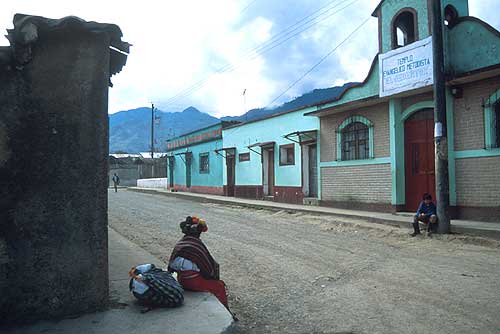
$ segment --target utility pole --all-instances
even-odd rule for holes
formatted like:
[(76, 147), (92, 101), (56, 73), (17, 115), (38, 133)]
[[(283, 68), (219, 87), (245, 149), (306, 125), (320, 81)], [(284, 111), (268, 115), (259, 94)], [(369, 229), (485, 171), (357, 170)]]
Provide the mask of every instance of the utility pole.
[(434, 111), (435, 131), (435, 160), (436, 182), (436, 195), (438, 223), (438, 232), (442, 234), (450, 233), (449, 200), (448, 152), (447, 128), (446, 109), (446, 92), (444, 66), (443, 25), (441, 10), (441, 0), (433, 0), (433, 22), (432, 27), (433, 55), (434, 77), (434, 91), (435, 107)]
[(154, 177), (154, 105), (155, 104), (151, 103), (151, 150), (152, 168), (152, 173), (151, 177)]

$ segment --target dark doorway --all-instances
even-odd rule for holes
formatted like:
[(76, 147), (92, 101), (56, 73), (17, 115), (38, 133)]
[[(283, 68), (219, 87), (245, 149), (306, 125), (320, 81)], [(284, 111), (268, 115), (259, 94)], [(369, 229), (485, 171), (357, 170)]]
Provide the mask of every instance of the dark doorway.
[(275, 179), (274, 172), (274, 167), (275, 163), (274, 160), (275, 155), (274, 154), (274, 150), (268, 150), (268, 195), (273, 196), (274, 196), (274, 177)]
[(186, 173), (186, 187), (189, 188), (191, 187), (191, 170), (192, 160), (192, 156), (191, 154), (187, 154), (185, 155)]
[(231, 156), (227, 156), (226, 159), (227, 179), (227, 183), (226, 196), (234, 196), (235, 194), (235, 156), (233, 155)]
[(434, 126), (434, 113), (432, 109), (424, 109), (412, 115), (405, 123), (405, 170), (406, 192), (406, 209), (410, 211), (416, 211), (424, 193), (430, 193), (435, 199), (435, 157), (433, 132)]
[(274, 196), (274, 177), (275, 156), (273, 148), (262, 149), (262, 163), (263, 187), (264, 195), (269, 196)]
[(309, 153), (308, 157), (309, 179), (309, 197), (317, 197), (318, 195), (317, 169), (317, 145), (309, 145), (308, 147)]
[(168, 162), (169, 176), (168, 175), (169, 181), (169, 187), (172, 188), (174, 187), (174, 158), (172, 157), (173, 158), (169, 158)]

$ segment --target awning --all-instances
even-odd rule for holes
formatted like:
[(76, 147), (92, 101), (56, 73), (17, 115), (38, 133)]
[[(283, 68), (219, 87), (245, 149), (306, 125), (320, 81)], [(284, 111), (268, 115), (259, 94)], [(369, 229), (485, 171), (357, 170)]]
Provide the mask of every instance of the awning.
[(176, 156), (180, 156), (181, 160), (186, 164), (186, 162), (185, 158), (188, 156), (192, 156), (192, 152), (190, 151), (184, 151), (186, 152), (182, 152), (174, 154)]
[[(224, 158), (235, 156), (236, 148), (237, 147), (227, 147), (225, 148), (215, 149), (214, 152), (219, 155), (223, 157)], [(220, 152), (225, 152), (225, 156), (223, 153)]]
[(252, 148), (259, 147), (262, 149), (270, 148), (274, 148), (275, 144), (275, 142), (273, 141), (269, 141), (267, 142), (261, 142), (255, 143), (246, 147), (253, 152), (260, 155), (262, 153)]
[(307, 142), (316, 141), (317, 137), (317, 130), (307, 130), (305, 131), (298, 131), (290, 133), (282, 137), (284, 137), (284, 138), (297, 143), (301, 144), (305, 142)]
[(267, 142), (261, 142), (255, 143), (251, 145), (247, 146), (248, 148), (257, 147), (265, 148), (266, 147), (274, 146), (275, 142), (274, 141), (271, 141)]
[(174, 154), (175, 156), (186, 155), (190, 155), (193, 153), (190, 151), (185, 151), (187, 152), (182, 152)]

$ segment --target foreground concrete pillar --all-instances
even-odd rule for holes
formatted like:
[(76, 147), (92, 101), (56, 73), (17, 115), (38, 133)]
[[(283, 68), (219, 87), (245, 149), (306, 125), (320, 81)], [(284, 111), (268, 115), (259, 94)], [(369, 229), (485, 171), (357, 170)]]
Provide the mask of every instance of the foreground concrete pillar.
[(56, 318), (104, 309), (108, 300), (107, 198), (108, 134), (108, 87), (111, 75), (119, 71), (126, 62), (126, 54), (110, 49), (111, 45), (128, 53), (128, 44), (121, 41), (121, 33), (118, 26), (86, 22), (76, 18), (54, 20), (17, 14), (14, 19), (14, 29), (8, 32), (12, 47), (0, 49), (0, 312), (0, 322), (23, 322), (47, 318)]

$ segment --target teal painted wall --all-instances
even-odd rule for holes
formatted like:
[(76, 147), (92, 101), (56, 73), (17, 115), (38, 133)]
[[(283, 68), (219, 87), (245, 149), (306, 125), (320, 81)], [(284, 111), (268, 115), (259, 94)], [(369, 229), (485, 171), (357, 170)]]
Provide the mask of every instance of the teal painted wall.
[[(252, 144), (262, 142), (275, 141), (275, 186), (301, 186), (302, 181), (301, 156), (301, 149), (299, 144), (295, 143), (295, 165), (283, 166), (279, 166), (279, 146), (294, 143), (282, 137), (287, 134), (295, 131), (312, 130), (319, 130), (319, 119), (315, 117), (309, 117), (303, 116), (303, 114), (317, 109), (307, 108), (302, 110), (285, 114), (251, 123), (223, 130), (223, 139), (224, 147), (236, 147), (236, 158), (235, 179), (236, 185), (262, 185), (262, 169), (261, 156), (249, 150), (247, 147)], [(238, 154), (250, 152), (250, 161), (244, 162), (239, 162)], [(226, 178), (226, 171), (224, 167), (223, 175), (224, 185)], [(252, 148), (260, 153), (260, 147)]]
[(418, 39), (423, 39), (430, 36), (429, 27), (428, 8), (426, 0), (407, 0), (403, 1), (399, 0), (386, 0), (381, 4), (382, 26), (382, 53), (389, 52), (392, 48), (391, 25), (394, 16), (402, 9), (408, 7), (415, 9), (417, 12), (418, 34)]
[(451, 29), (447, 29), (448, 39), (447, 62), (450, 67), (448, 71), (456, 75), (458, 75), (486, 67), (496, 65), (500, 63), (500, 33), (493, 28), (484, 23), (473, 20), (463, 20)]
[[(187, 149), (192, 152), (191, 175), (191, 186), (198, 186), (219, 187), (223, 187), (223, 167), (225, 164), (222, 157), (213, 151), (222, 147), (222, 139), (217, 140), (190, 146)], [(174, 168), (174, 184), (186, 186), (186, 166), (183, 160), (185, 156), (175, 156), (176, 153), (186, 152), (186, 148), (181, 148), (181, 149), (170, 151), (169, 154), (174, 154), (175, 159)], [(199, 173), (200, 160), (199, 153), (209, 153), (209, 173)], [(167, 176), (169, 175), (167, 170)]]

